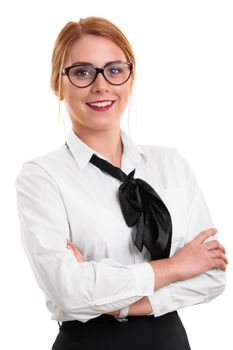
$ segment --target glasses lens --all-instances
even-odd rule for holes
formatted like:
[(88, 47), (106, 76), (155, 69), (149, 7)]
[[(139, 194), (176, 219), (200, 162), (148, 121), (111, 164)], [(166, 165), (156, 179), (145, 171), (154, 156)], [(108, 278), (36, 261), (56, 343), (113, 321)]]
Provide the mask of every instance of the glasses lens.
[(127, 81), (131, 73), (130, 65), (126, 63), (122, 62), (118, 62), (120, 63), (112, 63), (106, 66), (104, 70), (104, 74), (106, 78), (111, 84), (116, 85), (120, 85)]
[(90, 84), (91, 84), (94, 79), (95, 75), (96, 72), (94, 67), (89, 66), (85, 65), (79, 65), (81, 66), (76, 66), (72, 67), (69, 71), (69, 77), (72, 83), (77, 86), (80, 87), (84, 87)]

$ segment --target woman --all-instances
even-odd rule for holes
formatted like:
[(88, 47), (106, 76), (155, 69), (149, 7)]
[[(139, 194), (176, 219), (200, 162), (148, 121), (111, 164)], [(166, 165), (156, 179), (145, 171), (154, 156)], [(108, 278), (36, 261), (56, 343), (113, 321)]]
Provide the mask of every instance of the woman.
[(224, 247), (215, 239), (216, 232), (207, 207), (194, 175), (186, 160), (174, 148), (142, 145), (136, 145), (120, 127), (121, 118), (131, 94), (135, 73), (135, 59), (130, 44), (124, 35), (116, 26), (105, 19), (97, 17), (88, 17), (77, 22), (70, 22), (62, 29), (55, 43), (52, 60), (51, 85), (59, 100), (65, 102), (72, 125), (66, 144), (54, 151), (25, 163), (16, 180), (16, 184), (23, 245), (39, 285), (46, 295), (48, 308), (61, 328), (52, 349), (124, 349), (128, 348), (139, 349), (148, 345), (153, 349), (186, 350), (190, 348), (186, 333), (176, 310), (183, 307), (209, 301), (221, 293), (225, 285), (225, 273), (227, 261)]

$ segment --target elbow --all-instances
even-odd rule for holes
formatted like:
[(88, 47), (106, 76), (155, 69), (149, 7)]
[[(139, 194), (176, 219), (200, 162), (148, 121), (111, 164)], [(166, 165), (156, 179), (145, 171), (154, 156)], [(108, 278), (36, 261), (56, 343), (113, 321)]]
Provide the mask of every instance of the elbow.
[(217, 273), (217, 282), (216, 280), (217, 285), (216, 296), (218, 296), (224, 292), (226, 288), (226, 272), (222, 271), (223, 270), (218, 270)]
[(59, 310), (62, 310), (65, 314), (70, 316), (73, 318), (82, 322), (85, 322), (93, 318), (97, 317), (101, 315), (101, 312), (94, 307), (93, 306), (93, 301), (89, 299), (86, 293), (82, 293), (78, 290), (76, 294), (72, 292), (66, 288), (63, 288), (60, 292), (62, 293), (57, 293), (55, 298), (53, 299), (54, 303), (58, 306)]
[(60, 284), (55, 293), (51, 293), (54, 297), (56, 303), (66, 314), (70, 314), (77, 313), (77, 314), (88, 311), (90, 312), (92, 308), (93, 301), (92, 300), (92, 291), (86, 284), (85, 288), (79, 285), (77, 288), (73, 288), (73, 285), (69, 286), (69, 283), (65, 284)]
[(212, 269), (214, 270), (210, 270), (208, 274), (207, 272), (206, 274), (211, 281), (210, 280), (208, 291), (207, 302), (217, 297), (222, 294), (225, 290), (226, 286), (226, 272), (223, 271), (219, 269)]
[(66, 314), (74, 315), (85, 314), (95, 312), (93, 305), (93, 291), (95, 283), (93, 268), (93, 264), (89, 262), (85, 262), (81, 264), (74, 263), (68, 259), (64, 259), (53, 269), (47, 269), (44, 263), (39, 265), (39, 273), (40, 285), (45, 293), (53, 302), (56, 306)]

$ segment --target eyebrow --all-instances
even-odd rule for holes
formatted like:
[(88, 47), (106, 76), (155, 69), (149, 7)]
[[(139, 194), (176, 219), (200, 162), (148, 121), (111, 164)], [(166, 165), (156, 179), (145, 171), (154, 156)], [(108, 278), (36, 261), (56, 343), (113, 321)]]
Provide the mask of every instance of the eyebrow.
[[(89, 62), (82, 61), (78, 61), (73, 63), (72, 62), (71, 66), (80, 65), (89, 65), (94, 66), (94, 64)], [(104, 66), (106, 66), (107, 64), (116, 63), (124, 62), (121, 60), (113, 60), (115, 61), (110, 61), (105, 63)]]

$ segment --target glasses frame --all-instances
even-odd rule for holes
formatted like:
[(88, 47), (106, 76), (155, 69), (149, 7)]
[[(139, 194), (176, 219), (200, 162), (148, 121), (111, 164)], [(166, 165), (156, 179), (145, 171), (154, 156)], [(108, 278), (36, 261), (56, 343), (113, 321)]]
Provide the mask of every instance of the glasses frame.
[[(101, 73), (107, 82), (111, 84), (112, 85), (117, 86), (125, 84), (129, 79), (132, 73), (133, 65), (131, 62), (117, 61), (113, 61), (108, 63), (104, 66), (100, 68), (90, 64), (75, 64), (70, 66), (63, 69), (62, 74), (67, 76), (71, 84), (79, 88), (85, 88), (93, 84), (97, 77), (99, 73)], [(73, 83), (69, 75), (70, 70), (75, 67), (79, 67), (80, 66), (85, 66), (94, 68), (96, 71), (96, 73), (92, 82), (85, 86), (79, 86)], [(129, 72), (130, 72), (128, 77), (127, 80), (122, 83), (118, 84), (113, 83), (108, 80), (104, 73), (105, 68), (110, 65), (116, 63), (123, 63), (128, 65), (129, 67)]]

